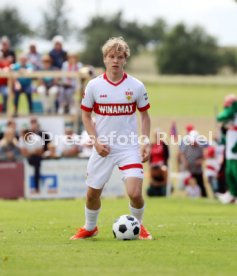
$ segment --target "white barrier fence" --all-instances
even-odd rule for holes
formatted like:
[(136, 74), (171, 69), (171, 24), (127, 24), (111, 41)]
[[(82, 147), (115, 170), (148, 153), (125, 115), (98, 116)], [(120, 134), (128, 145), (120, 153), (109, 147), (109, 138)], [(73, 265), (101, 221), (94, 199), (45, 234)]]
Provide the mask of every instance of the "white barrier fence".
[[(25, 198), (30, 199), (45, 199), (68, 198), (80, 198), (85, 197), (86, 193), (87, 187), (85, 183), (86, 177), (86, 170), (88, 159), (61, 159), (59, 160), (45, 160), (42, 162), (41, 173), (40, 189), (40, 193), (35, 193), (34, 188), (34, 183), (33, 179), (34, 171), (32, 166), (30, 166), (25, 160)], [(119, 197), (125, 195), (124, 187), (119, 170), (115, 168), (111, 177), (109, 181), (106, 185), (103, 192), (102, 196), (107, 197)]]

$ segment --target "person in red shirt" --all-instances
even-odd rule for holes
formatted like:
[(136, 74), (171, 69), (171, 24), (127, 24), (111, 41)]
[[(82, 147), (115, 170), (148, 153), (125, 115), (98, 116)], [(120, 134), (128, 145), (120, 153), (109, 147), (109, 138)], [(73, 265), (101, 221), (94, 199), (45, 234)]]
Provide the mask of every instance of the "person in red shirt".
[[(0, 77), (0, 94), (2, 95), (3, 101), (2, 108), (2, 112), (4, 112), (4, 114), (7, 110), (7, 106), (8, 90), (8, 79), (3, 77)], [(1, 51), (0, 54), (0, 71), (8, 71), (11, 63), (9, 60), (9, 59), (4, 58), (4, 57)]]
[(158, 140), (159, 130), (156, 130), (155, 135), (155, 141), (152, 145), (151, 143), (150, 158), (150, 164), (153, 165), (162, 163), (167, 166), (168, 161), (169, 157), (169, 150), (168, 146), (163, 140), (159, 139)]
[(159, 139), (159, 130), (155, 130), (155, 140), (153, 144), (151, 144), (150, 157), (149, 164), (150, 162), (150, 182), (149, 186), (147, 190), (147, 195), (150, 196), (165, 196), (166, 194), (166, 189), (168, 174), (168, 168), (169, 150), (168, 146), (163, 140)]

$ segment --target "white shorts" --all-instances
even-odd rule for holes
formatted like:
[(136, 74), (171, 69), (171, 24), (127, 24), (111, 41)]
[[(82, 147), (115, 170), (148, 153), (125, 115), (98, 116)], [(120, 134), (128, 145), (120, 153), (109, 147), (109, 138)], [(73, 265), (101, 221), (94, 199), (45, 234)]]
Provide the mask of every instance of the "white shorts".
[(86, 182), (87, 186), (91, 187), (95, 189), (102, 189), (109, 179), (115, 166), (119, 166), (118, 167), (122, 174), (122, 180), (125, 181), (129, 177), (135, 177), (143, 179), (143, 166), (141, 162), (140, 152), (138, 148), (128, 148), (130, 149), (113, 151), (106, 157), (101, 157), (94, 149), (88, 163), (87, 170), (87, 178)]

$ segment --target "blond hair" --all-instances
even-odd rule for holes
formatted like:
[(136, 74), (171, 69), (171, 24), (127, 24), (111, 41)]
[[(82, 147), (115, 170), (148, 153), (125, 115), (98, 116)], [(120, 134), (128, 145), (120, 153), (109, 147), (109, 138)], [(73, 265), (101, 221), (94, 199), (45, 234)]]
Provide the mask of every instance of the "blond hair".
[(115, 50), (117, 52), (123, 52), (125, 56), (126, 60), (130, 55), (130, 51), (129, 47), (127, 43), (124, 39), (124, 38), (120, 36), (121, 37), (113, 37), (107, 40), (106, 42), (102, 47), (102, 48), (103, 57), (106, 57), (108, 53), (112, 50)]

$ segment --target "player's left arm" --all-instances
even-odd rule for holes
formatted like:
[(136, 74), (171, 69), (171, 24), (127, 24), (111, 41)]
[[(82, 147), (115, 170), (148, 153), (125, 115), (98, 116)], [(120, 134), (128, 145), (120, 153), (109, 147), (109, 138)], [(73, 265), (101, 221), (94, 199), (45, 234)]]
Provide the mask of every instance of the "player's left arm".
[(141, 129), (142, 139), (140, 140), (141, 144), (141, 153), (142, 161), (143, 163), (148, 161), (150, 156), (150, 140), (149, 142), (150, 134), (150, 127), (151, 123), (150, 120), (150, 116), (147, 109), (144, 111), (140, 112), (141, 120)]

